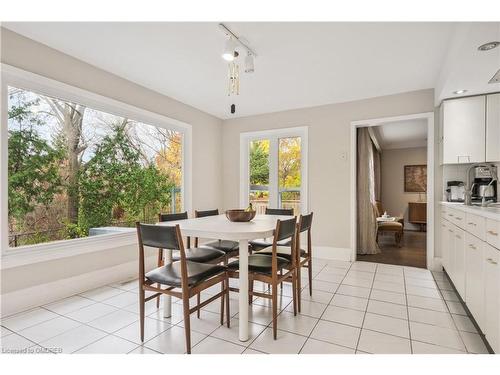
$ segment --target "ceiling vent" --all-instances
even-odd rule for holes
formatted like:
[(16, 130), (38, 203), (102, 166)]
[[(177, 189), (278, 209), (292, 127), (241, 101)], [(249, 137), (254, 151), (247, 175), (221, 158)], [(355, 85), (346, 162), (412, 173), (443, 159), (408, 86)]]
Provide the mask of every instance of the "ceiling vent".
[(490, 84), (499, 83), (500, 83), (500, 68), (491, 79), (489, 82)]

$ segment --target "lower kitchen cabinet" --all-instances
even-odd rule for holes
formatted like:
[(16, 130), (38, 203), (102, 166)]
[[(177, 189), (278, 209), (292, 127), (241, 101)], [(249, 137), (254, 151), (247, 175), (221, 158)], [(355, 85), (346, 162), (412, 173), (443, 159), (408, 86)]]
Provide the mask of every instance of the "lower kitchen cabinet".
[(484, 258), (484, 292), (484, 324), (482, 330), (485, 335), (487, 340), (492, 348), (496, 353), (500, 353), (500, 268), (500, 251), (486, 243), (485, 245)]
[(465, 279), (465, 301), (467, 306), (480, 327), (484, 327), (484, 307), (485, 293), (484, 270), (484, 264), (485, 260), (484, 253), (485, 243), (478, 238), (466, 232), (465, 239), (465, 262), (466, 266)]
[(453, 252), (454, 252), (453, 256), (452, 275), (453, 275), (452, 280), (458, 292), (464, 301), (466, 300), (465, 279), (465, 231), (455, 226), (453, 229), (453, 245), (454, 243)]
[[(443, 206), (441, 225), (441, 244), (442, 264), (459, 295), (464, 302), (495, 353), (500, 353), (500, 224), (500, 220), (496, 220), (482, 216), (480, 210), (475, 213), (470, 213), (465, 210), (449, 209)], [(467, 220), (456, 220), (457, 216)], [(463, 227), (461, 223), (467, 223)]]

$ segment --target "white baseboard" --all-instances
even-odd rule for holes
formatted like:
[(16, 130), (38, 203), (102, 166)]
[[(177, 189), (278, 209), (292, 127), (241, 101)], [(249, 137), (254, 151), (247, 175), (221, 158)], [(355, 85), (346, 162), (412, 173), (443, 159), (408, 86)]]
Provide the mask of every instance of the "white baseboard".
[(313, 257), (330, 260), (351, 261), (352, 251), (350, 248), (342, 248), (326, 246), (317, 246), (313, 245), (312, 254), (313, 252)]
[[(1, 295), (1, 316), (3, 317), (56, 301), (76, 294), (112, 283), (126, 280), (136, 278), (138, 274), (138, 264), (136, 260), (111, 267), (82, 274), (73, 277), (55, 281), (15, 291)], [(146, 258), (147, 269), (152, 268), (156, 263), (156, 256)]]

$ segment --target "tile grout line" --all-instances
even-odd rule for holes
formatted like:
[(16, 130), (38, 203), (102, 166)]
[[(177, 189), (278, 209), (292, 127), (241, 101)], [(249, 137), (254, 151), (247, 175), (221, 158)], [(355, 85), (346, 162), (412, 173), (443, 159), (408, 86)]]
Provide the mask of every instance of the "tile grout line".
[(407, 319), (408, 325), (409, 340), (410, 348), (410, 353), (413, 354), (414, 354), (413, 349), (412, 337), (411, 328), (409, 311), (408, 300), (408, 295), (406, 285), (406, 278), (405, 269), (403, 266), (403, 280), (405, 292), (406, 307), (406, 311), (408, 320)]
[[(257, 335), (254, 339), (249, 339), (248, 341), (249, 343), (246, 349), (250, 349), (254, 350), (254, 349), (249, 347), (268, 329), (266, 328), (272, 328), (272, 319), (271, 322), (266, 325), (265, 326), (264, 330)], [(326, 265), (327, 264), (323, 265), (318, 273), (322, 271), (326, 266)], [(284, 310), (283, 308), (278, 314), (277, 318), (277, 320), (279, 316)], [(293, 302), (289, 302), (287, 305), (288, 307), (288, 305)], [(254, 304), (252, 303), (250, 306), (251, 306)], [(255, 323), (253, 324), (257, 324), (259, 323)], [(267, 353), (265, 354), (269, 354), (271, 353)]]
[(361, 325), (360, 330), (357, 341), (356, 346), (355, 353), (359, 352), (358, 351), (359, 344), (364, 325), (365, 320), (368, 309), (368, 307), (372, 291), (373, 291), (373, 286), (375, 282), (376, 275), (378, 270), (378, 265), (379, 264), (375, 263), (376, 264), (372, 282), (371, 284), (370, 291), (368, 297), (368, 301)]
[[(310, 332), (300, 349), (298, 353), (299, 354), (301, 353), (304, 347), (310, 339), (313, 332), (316, 328), (319, 323), (322, 319), (321, 319), (326, 311), (330, 305), (338, 290), (342, 284), (343, 280), (347, 277), (347, 275), (351, 269), (351, 268), (354, 263), (352, 261), (346, 272), (344, 276), (333, 293), (332, 296), (329, 301), (327, 306), (320, 315), (317, 322), (316, 323)], [(323, 268), (327, 266), (325, 264), (325, 266)], [(351, 349), (353, 348), (348, 348)]]
[[(440, 289), (438, 287), (438, 290), (440, 294), (448, 312), (455, 328), (459, 337), (460, 337), (460, 341), (461, 341), (466, 352), (466, 353), (470, 353), (464, 341), (462, 336), (459, 331), (455, 321), (453, 318), (451, 311)], [(435, 280), (434, 275), (432, 275), (434, 282)]]

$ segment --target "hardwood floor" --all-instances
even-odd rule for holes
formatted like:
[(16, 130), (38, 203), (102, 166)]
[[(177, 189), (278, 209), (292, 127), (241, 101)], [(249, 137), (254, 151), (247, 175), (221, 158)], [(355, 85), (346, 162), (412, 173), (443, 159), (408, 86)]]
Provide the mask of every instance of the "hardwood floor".
[(382, 252), (378, 254), (370, 255), (358, 255), (356, 260), (363, 261), (417, 267), (422, 268), (426, 268), (426, 232), (421, 232), (405, 231), (402, 241), (402, 246), (398, 247), (395, 243), (394, 236), (390, 234), (379, 236), (379, 245)]

